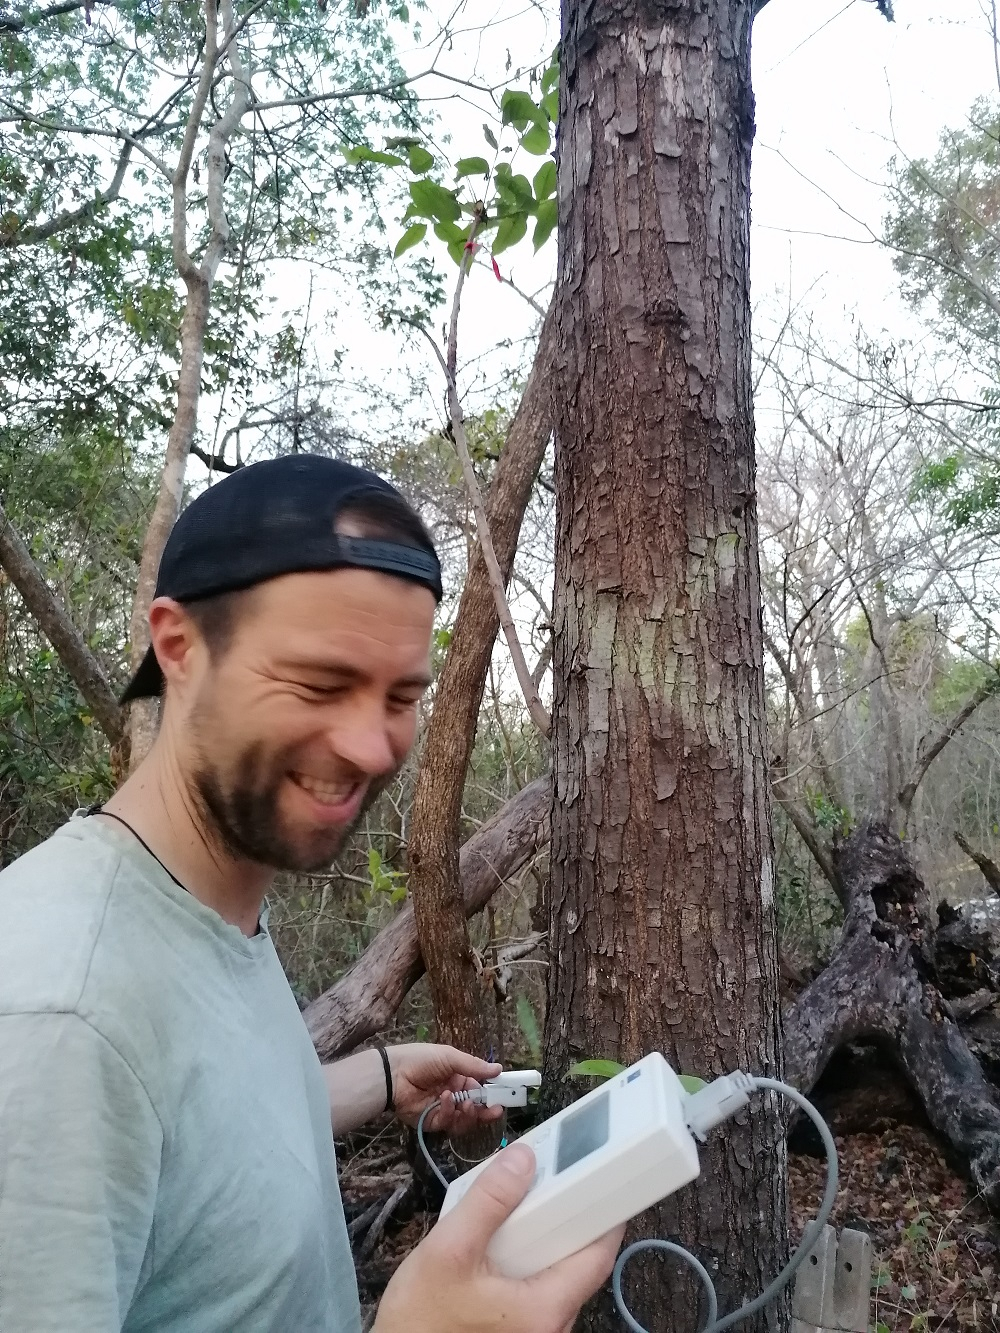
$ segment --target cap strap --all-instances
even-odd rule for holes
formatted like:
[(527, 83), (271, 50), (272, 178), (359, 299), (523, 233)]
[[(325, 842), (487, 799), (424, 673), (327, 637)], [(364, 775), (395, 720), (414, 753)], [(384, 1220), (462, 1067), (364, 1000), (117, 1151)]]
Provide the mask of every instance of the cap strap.
[(420, 581), (430, 587), (437, 597), (441, 597), (441, 579), (440, 566), (436, 556), (425, 550), (396, 543), (371, 539), (342, 536), (338, 534), (338, 543), (345, 560), (353, 565), (401, 575)]

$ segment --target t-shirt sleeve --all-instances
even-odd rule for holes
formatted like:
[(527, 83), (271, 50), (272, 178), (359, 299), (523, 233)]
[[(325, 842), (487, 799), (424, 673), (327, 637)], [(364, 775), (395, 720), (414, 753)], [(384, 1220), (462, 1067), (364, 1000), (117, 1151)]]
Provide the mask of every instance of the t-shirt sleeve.
[(52, 1333), (119, 1333), (139, 1281), (150, 1242), (162, 1147), (161, 1125), (143, 1085), (112, 1045), (93, 1027), (75, 1014), (0, 1015), (0, 1329)]

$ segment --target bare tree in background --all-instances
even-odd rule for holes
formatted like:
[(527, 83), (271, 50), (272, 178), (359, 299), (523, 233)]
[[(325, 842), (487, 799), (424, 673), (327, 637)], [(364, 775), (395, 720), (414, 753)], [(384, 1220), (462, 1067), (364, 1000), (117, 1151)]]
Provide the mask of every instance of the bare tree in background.
[[(973, 1017), (959, 1001), (981, 989), (990, 1002), (997, 987), (990, 944), (955, 914), (932, 927), (928, 895), (917, 866), (935, 864), (917, 851), (930, 840), (951, 843), (951, 830), (930, 827), (917, 799), (932, 783), (936, 764), (982, 709), (996, 710), (1000, 673), (988, 654), (993, 610), (976, 592), (995, 587), (999, 554), (989, 535), (956, 530), (935, 507), (914, 498), (914, 477), (940, 441), (923, 414), (898, 405), (919, 387), (912, 382), (893, 397), (872, 393), (871, 359), (879, 351), (862, 343), (847, 358), (830, 355), (810, 335), (786, 328), (761, 377), (760, 483), (766, 643), (772, 668), (771, 780), (775, 797), (844, 909), (845, 923), (833, 956), (785, 1014), (787, 1072), (804, 1089), (813, 1085), (837, 1047), (850, 1040), (874, 1041), (898, 1061), (939, 1131), (969, 1160), (976, 1184), (995, 1200), (1000, 1190), (1000, 1109), (958, 1019)], [(971, 960), (955, 991), (955, 956)]]

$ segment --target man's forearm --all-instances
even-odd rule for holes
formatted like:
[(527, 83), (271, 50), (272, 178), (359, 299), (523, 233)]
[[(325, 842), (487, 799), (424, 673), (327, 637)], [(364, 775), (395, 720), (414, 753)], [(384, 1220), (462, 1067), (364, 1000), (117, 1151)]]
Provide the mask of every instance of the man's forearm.
[(348, 1133), (378, 1116), (386, 1109), (386, 1084), (382, 1059), (377, 1051), (370, 1049), (322, 1067), (328, 1088), (334, 1134), (341, 1135)]

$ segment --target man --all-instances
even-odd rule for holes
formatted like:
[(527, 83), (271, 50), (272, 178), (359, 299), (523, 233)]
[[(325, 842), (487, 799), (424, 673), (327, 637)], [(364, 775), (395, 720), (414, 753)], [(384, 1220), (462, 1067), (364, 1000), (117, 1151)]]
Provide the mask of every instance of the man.
[[(306, 871), (329, 865), (353, 823), (402, 764), (414, 740), (419, 701), (429, 682), (429, 644), (441, 584), (438, 562), (422, 524), (394, 490), (372, 474), (329, 459), (297, 455), (250, 466), (209, 488), (183, 512), (165, 548), (150, 616), (151, 649), (124, 697), (164, 696), (160, 731), (151, 752), (104, 808), (83, 812), (0, 875), (0, 1329), (7, 1333), (355, 1333), (359, 1326), (357, 1291), (336, 1179), (333, 1138), (392, 1106), (410, 1124), (432, 1099), (443, 1098), (433, 1128), (456, 1129), (476, 1115), (457, 1112), (449, 1093), (497, 1073), (499, 1067), (446, 1047), (417, 1045), (365, 1052), (321, 1069), (267, 933), (265, 895), (276, 870)], [(516, 1147), (499, 1154), (495, 1165), (403, 1264), (386, 1292), (375, 1326), (379, 1333), (449, 1333), (453, 1330), (559, 1333), (611, 1270), (618, 1234), (527, 1282), (505, 1280), (484, 1259), (490, 1236), (531, 1186), (531, 1151)]]

